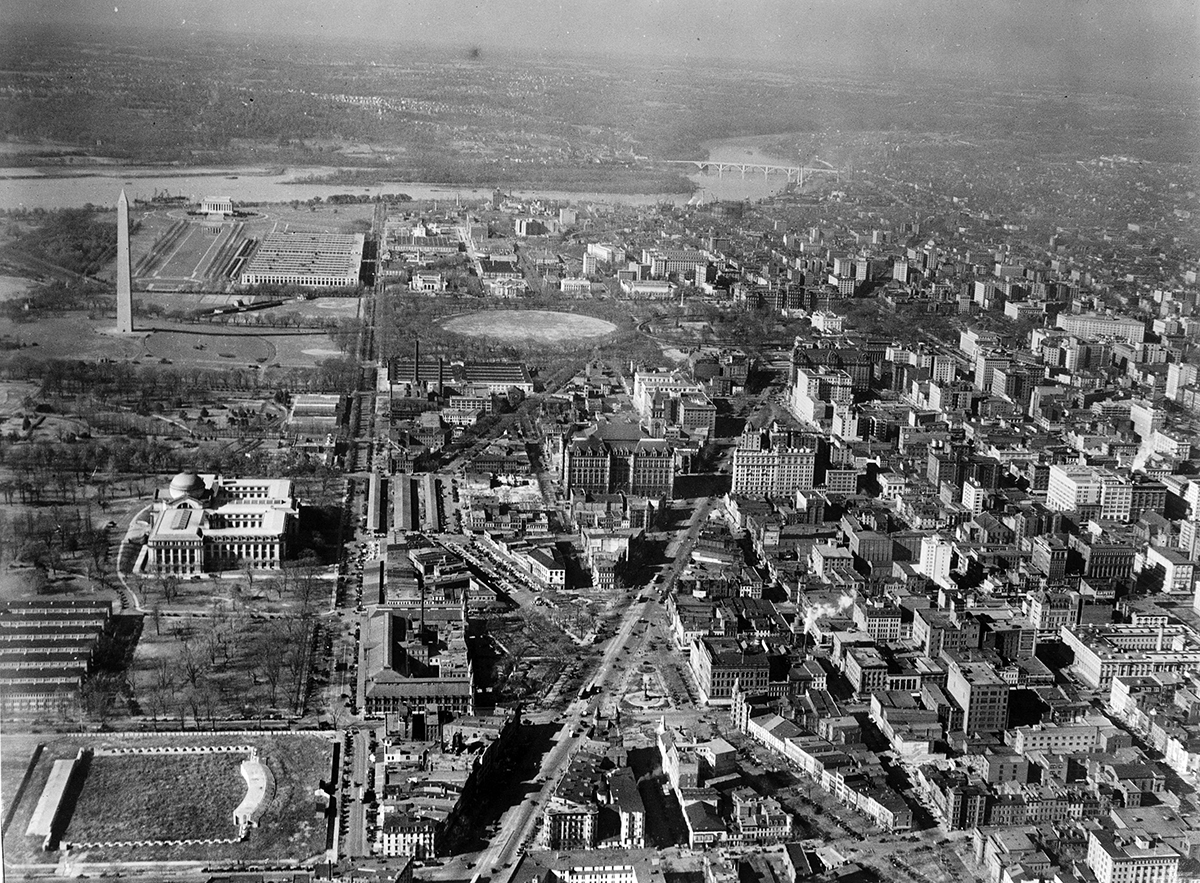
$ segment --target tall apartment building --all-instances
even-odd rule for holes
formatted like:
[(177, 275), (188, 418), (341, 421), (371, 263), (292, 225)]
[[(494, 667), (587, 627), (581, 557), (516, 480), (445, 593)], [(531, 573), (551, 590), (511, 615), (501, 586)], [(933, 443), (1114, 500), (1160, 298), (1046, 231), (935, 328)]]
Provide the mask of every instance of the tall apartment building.
[(959, 349), (971, 359), (975, 359), (981, 351), (993, 347), (999, 343), (999, 337), (993, 332), (976, 329), (968, 329), (960, 332)]
[(1138, 581), (1140, 590), (1192, 595), (1195, 591), (1197, 570), (1200, 569), (1200, 564), (1178, 550), (1150, 545), (1144, 553), (1144, 560)]
[(607, 264), (612, 264), (620, 261), (624, 261), (626, 257), (626, 252), (624, 248), (618, 245), (599, 243), (589, 243), (587, 247), (587, 253), (595, 257), (597, 261)]
[(617, 811), (619, 817), (620, 831), (618, 841), (621, 846), (629, 848), (643, 848), (645, 844), (646, 811), (632, 770), (624, 768), (610, 772), (608, 779), (611, 804)]

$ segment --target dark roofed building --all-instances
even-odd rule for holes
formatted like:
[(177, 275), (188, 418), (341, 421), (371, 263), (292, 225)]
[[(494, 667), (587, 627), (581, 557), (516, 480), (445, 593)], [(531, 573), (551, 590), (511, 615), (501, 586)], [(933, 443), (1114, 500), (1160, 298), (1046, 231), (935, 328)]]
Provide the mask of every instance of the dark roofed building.
[(66, 599), (34, 599), (7, 603), (0, 607), (0, 716), (5, 720), (77, 716), (83, 686), (93, 667), (102, 636), (109, 626), (112, 606), (107, 602)]

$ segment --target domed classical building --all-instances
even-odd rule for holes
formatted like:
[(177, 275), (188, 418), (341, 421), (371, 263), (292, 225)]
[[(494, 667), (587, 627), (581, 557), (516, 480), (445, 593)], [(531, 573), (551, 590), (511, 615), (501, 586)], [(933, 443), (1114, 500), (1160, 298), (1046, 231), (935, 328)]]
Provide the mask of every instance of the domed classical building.
[(274, 570), (289, 556), (298, 526), (298, 507), (293, 497), (290, 479), (228, 478), (183, 472), (174, 476), (153, 505), (151, 529), (137, 567), (140, 572), (187, 575), (236, 569)]
[(174, 476), (168, 488), (168, 499), (173, 500), (188, 496), (198, 499), (204, 499), (207, 495), (208, 489), (203, 479), (193, 473), (182, 472)]

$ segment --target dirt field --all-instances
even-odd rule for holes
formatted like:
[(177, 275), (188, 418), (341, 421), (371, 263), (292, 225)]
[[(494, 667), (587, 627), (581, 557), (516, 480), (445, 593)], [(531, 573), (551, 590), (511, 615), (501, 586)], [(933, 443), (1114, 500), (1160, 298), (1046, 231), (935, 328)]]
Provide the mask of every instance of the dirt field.
[(531, 310), (497, 310), (470, 314), (449, 319), (443, 326), (446, 330), (474, 337), (488, 337), (511, 343), (556, 343), (575, 339), (601, 337), (616, 330), (616, 326), (604, 320), (589, 316), (562, 312)]

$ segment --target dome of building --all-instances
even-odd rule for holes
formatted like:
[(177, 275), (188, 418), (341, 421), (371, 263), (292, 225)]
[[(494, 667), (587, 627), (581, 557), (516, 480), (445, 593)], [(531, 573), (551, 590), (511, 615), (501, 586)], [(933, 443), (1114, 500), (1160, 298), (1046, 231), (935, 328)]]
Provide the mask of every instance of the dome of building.
[(181, 472), (172, 479), (169, 488), (170, 498), (176, 499), (186, 496), (195, 496), (202, 495), (207, 489), (203, 479), (193, 473)]

